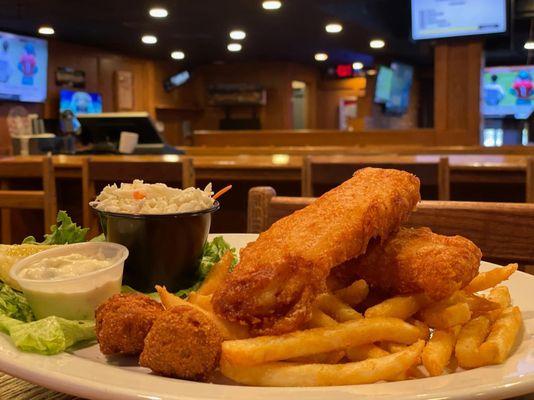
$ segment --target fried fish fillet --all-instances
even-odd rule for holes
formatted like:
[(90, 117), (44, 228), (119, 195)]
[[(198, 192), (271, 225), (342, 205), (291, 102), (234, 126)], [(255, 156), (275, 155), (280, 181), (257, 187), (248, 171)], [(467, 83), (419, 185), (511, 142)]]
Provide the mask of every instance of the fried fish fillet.
[(399, 232), (384, 244), (374, 243), (364, 255), (348, 261), (332, 270), (332, 275), (347, 284), (357, 279), (363, 279), (372, 287), (380, 289), (390, 295), (404, 295), (420, 293), (424, 293), (433, 299), (440, 299), (449, 296), (455, 291), (465, 286), (477, 275), (482, 254), (479, 248), (471, 241), (461, 236), (445, 236), (434, 233), (428, 228), (402, 228)]
[(399, 170), (367, 168), (357, 171), (353, 177), (322, 196), (310, 205), (276, 222), (255, 241), (241, 250), (239, 263), (214, 295), (212, 302), (214, 310), (222, 318), (249, 326), (255, 334), (278, 334), (295, 330), (302, 326), (311, 316), (311, 304), (318, 294), (326, 289), (325, 282), (331, 268), (364, 253), (370, 240), (377, 237), (383, 242), (400, 227), (419, 200), (419, 179), (413, 175)]

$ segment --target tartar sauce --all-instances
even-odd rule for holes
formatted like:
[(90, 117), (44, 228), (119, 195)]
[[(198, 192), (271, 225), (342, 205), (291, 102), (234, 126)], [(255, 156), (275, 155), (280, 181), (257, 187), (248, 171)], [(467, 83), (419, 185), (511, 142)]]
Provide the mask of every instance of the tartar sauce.
[(103, 269), (111, 265), (110, 263), (101, 252), (89, 256), (77, 253), (54, 257), (44, 258), (26, 267), (19, 272), (19, 277), (26, 279), (37, 280), (57, 280), (81, 276), (89, 273)]

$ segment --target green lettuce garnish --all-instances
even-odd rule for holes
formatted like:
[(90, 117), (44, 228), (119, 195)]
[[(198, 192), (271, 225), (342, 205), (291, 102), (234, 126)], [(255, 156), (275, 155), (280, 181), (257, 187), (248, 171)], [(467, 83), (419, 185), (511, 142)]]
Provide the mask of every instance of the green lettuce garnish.
[(50, 227), (51, 234), (44, 234), (45, 239), (41, 242), (37, 242), (34, 236), (28, 236), (23, 240), (22, 244), (32, 244), (55, 245), (78, 243), (86, 241), (86, 235), (90, 228), (82, 228), (72, 221), (72, 220), (65, 211), (59, 211), (57, 215), (57, 224)]
[(20, 321), (29, 322), (34, 320), (33, 312), (25, 297), (21, 293), (14, 291), (11, 287), (6, 284), (0, 283), (0, 314)]
[(16, 347), (23, 351), (37, 353), (45, 355), (53, 355), (64, 351), (75, 344), (82, 341), (87, 341), (96, 339), (94, 321), (74, 321), (54, 316), (50, 316), (33, 322), (23, 322), (5, 315), (0, 315), (0, 330), (9, 334)]
[(196, 273), (197, 282), (192, 287), (178, 291), (175, 295), (185, 298), (190, 292), (198, 289), (212, 268), (222, 257), (227, 251), (231, 251), (234, 256), (234, 259), (231, 266), (231, 270), (237, 263), (236, 249), (230, 246), (230, 244), (225, 241), (222, 236), (219, 236), (214, 238), (211, 242), (206, 242), (203, 248), (203, 254)]

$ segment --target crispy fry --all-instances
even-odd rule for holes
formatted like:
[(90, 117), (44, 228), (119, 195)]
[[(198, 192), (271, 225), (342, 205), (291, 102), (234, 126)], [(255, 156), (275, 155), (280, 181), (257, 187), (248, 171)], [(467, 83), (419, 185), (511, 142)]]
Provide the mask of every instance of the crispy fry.
[(361, 361), (370, 358), (377, 358), (386, 356), (390, 354), (389, 352), (378, 346), (372, 343), (368, 343), (370, 344), (365, 344), (351, 347), (347, 349), (346, 354), (349, 360), (354, 362), (355, 361)]
[(521, 312), (518, 306), (508, 308), (502, 312), (501, 316), (496, 320), (492, 327), (487, 339), (480, 347), (480, 352), (483, 354), (496, 354), (493, 360), (494, 363), (501, 363), (505, 361), (509, 354), (517, 338), (522, 323)]
[(393, 317), (402, 319), (406, 319), (417, 313), (422, 306), (426, 301), (426, 297), (423, 295), (414, 295), (410, 296), (398, 296), (390, 298), (376, 305), (369, 308), (365, 311), (365, 318), (382, 317)]
[(223, 343), (223, 354), (228, 360), (238, 364), (251, 365), (273, 361), (284, 360), (297, 357), (343, 349), (353, 346), (369, 343), (379, 340), (394, 340), (401, 343), (411, 344), (419, 339), (420, 330), (416, 327), (396, 318), (373, 318), (341, 323), (333, 327), (315, 328), (302, 331), (298, 331), (278, 336), (263, 336), (241, 340), (231, 340)]
[(491, 364), (497, 354), (496, 348), (492, 347), (488, 348), (483, 354), (479, 348), (488, 334), (490, 327), (490, 322), (488, 318), (484, 316), (480, 316), (473, 319), (463, 326), (459, 334), (455, 348), (455, 353), (459, 366), (463, 368), (474, 368)]
[(430, 335), (430, 331), (429, 327), (425, 322), (412, 318), (411, 318), (406, 321), (413, 325), (417, 327), (420, 331), (420, 339), (427, 340), (429, 339)]
[(333, 351), (331, 352), (323, 353), (306, 356), (296, 358), (288, 360), (289, 361), (298, 363), (315, 364), (335, 364), (339, 362), (345, 355), (345, 351)]
[(347, 287), (335, 291), (334, 293), (339, 299), (353, 307), (361, 303), (367, 296), (369, 292), (369, 288), (365, 280), (357, 280)]
[(223, 356), (221, 360), (221, 373), (237, 382), (248, 385), (271, 386), (317, 386), (363, 384), (376, 382), (382, 380), (389, 380), (410, 368), (418, 358), (424, 346), (424, 341), (418, 341), (404, 351), (379, 358), (369, 359), (364, 361), (333, 365), (319, 364), (299, 364), (280, 362), (244, 367), (233, 363)]
[[(232, 339), (245, 338), (249, 336), (248, 332), (245, 327), (223, 320), (213, 313), (211, 306), (211, 302), (207, 303), (205, 301), (200, 305), (186, 301), (168, 292), (166, 288), (156, 285), (156, 289), (165, 308), (170, 309), (176, 306), (182, 306), (184, 305), (193, 307), (201, 311), (212, 319), (217, 326), (219, 328), (224, 339)], [(197, 301), (200, 301), (200, 297), (196, 297)], [(192, 298), (196, 298), (194, 294)], [(206, 296), (201, 296), (205, 298)]]
[(432, 336), (423, 350), (422, 355), (422, 360), (423, 364), (431, 376), (437, 376), (442, 374), (451, 357), (456, 339), (454, 333), (443, 330), (435, 330)]
[(333, 326), (337, 325), (337, 321), (316, 307), (314, 307), (312, 311), (312, 316), (309, 322), (308, 321), (308, 326), (312, 328), (317, 327), (322, 327)]
[(382, 341), (381, 343), (380, 341), (380, 346), (386, 351), (390, 353), (397, 353), (404, 350), (409, 346), (407, 345), (398, 343), (390, 341)]
[(441, 329), (446, 329), (456, 325), (463, 325), (471, 319), (472, 314), (468, 304), (465, 301), (442, 308), (442, 306), (433, 306), (421, 311), (420, 316), (422, 320), (432, 328)]
[(500, 316), (503, 311), (511, 305), (511, 299), (509, 291), (507, 287), (503, 286), (497, 286), (491, 290), (488, 296), (487, 296), (489, 300), (500, 305), (498, 309), (490, 311), (485, 314), (490, 320), (490, 321), (495, 322)]
[(323, 311), (338, 322), (344, 322), (352, 320), (362, 319), (363, 316), (331, 293), (323, 293), (317, 297), (316, 302), (319, 309)]
[(501, 282), (508, 279), (518, 268), (518, 264), (508, 264), (507, 266), (496, 268), (486, 272), (479, 273), (463, 290), (467, 293), (472, 293), (485, 290), (493, 287), (497, 285)]
[(210, 271), (197, 291), (198, 294), (205, 295), (209, 295), (214, 293), (219, 287), (225, 278), (229, 273), (230, 268), (232, 264), (234, 257), (231, 251), (227, 251), (216, 264), (212, 267)]

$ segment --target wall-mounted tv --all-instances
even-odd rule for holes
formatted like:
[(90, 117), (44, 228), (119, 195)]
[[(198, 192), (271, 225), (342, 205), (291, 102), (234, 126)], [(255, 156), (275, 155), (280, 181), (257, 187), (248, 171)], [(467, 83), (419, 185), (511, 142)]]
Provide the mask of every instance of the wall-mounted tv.
[(75, 115), (80, 114), (89, 114), (102, 113), (102, 97), (100, 93), (92, 93), (83, 91), (61, 90), (60, 93), (60, 103), (59, 108), (61, 113), (66, 110), (71, 110)]
[(0, 31), (0, 100), (5, 100), (27, 102), (45, 102), (47, 93), (47, 69), (48, 53), (47, 42), (42, 39), (18, 35)]
[(387, 113), (394, 114), (402, 114), (407, 111), (409, 104), (410, 92), (413, 80), (413, 67), (402, 63), (394, 62), (388, 67), (380, 65), (376, 81), (374, 101), (377, 103), (384, 104), (384, 109)]
[(527, 119), (534, 110), (534, 66), (529, 66), (488, 67), (483, 70), (482, 97), (482, 114), (487, 118), (501, 118), (512, 116), (517, 119)]
[(184, 84), (190, 79), (191, 75), (188, 71), (182, 71), (170, 77), (163, 82), (164, 88), (167, 92)]
[(390, 99), (392, 82), (393, 78), (393, 72), (391, 68), (384, 66), (380, 66), (378, 72), (376, 80), (375, 91), (375, 95), (374, 99), (376, 103), (386, 103)]
[(411, 0), (412, 28), (412, 36), (414, 40), (443, 38), (451, 37), (503, 33), (507, 31), (506, 0)]

